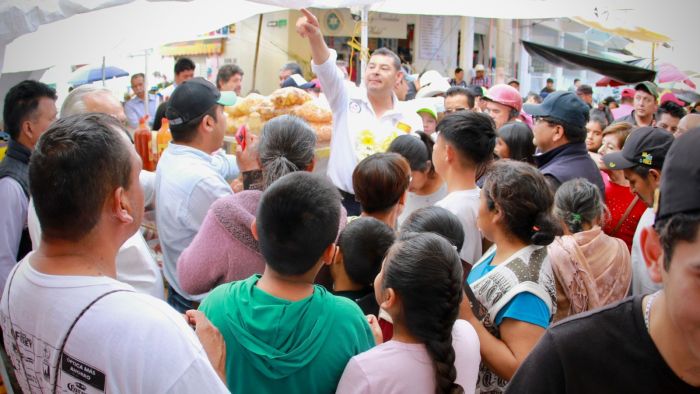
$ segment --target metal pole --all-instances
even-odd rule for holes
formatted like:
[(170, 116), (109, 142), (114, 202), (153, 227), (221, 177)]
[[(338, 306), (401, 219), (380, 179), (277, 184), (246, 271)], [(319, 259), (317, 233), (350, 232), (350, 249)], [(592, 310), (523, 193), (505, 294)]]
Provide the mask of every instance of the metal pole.
[(105, 86), (105, 56), (103, 56), (102, 63), (102, 85)]
[(652, 42), (651, 63), (651, 69), (654, 70), (655, 68), (655, 49), (656, 43), (654, 42)]
[(368, 59), (364, 56), (368, 51), (368, 19), (369, 5), (362, 6), (361, 17), (361, 51), (360, 55), (361, 61), (361, 66), (359, 76), (359, 80), (363, 82), (363, 77), (367, 64)]
[[(145, 112), (144, 112), (146, 116), (150, 116), (149, 111), (149, 105), (148, 72), (148, 48), (144, 52), (145, 65), (144, 68), (144, 87), (145, 95), (144, 100)], [(148, 127), (148, 118), (146, 121), (146, 127)]]
[(263, 19), (263, 14), (259, 14), (259, 21), (257, 35), (255, 52), (254, 59), (253, 77), (252, 90), (255, 90), (256, 84), (256, 80), (258, 60), (260, 43), (261, 34), (261, 30)]

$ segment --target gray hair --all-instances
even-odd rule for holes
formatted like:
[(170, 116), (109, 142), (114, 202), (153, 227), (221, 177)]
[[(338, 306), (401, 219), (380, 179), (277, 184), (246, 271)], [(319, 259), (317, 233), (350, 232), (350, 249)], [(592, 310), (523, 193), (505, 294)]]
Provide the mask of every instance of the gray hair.
[(606, 211), (599, 188), (587, 180), (582, 178), (577, 178), (566, 182), (559, 187), (555, 195), (554, 202), (554, 214), (565, 223), (571, 233), (577, 233), (583, 231), (583, 223), (591, 224), (597, 219), (604, 219)]
[(100, 93), (106, 93), (113, 97), (112, 92), (108, 88), (94, 85), (82, 85), (72, 90), (67, 96), (61, 107), (59, 118), (61, 118), (76, 114), (80, 114), (88, 112), (84, 101), (85, 97)]
[(292, 172), (305, 170), (313, 161), (315, 155), (316, 135), (312, 128), (302, 119), (294, 116), (284, 115), (267, 121), (263, 129), (259, 144), (259, 155), (262, 166), (264, 184), (265, 189), (278, 179)]

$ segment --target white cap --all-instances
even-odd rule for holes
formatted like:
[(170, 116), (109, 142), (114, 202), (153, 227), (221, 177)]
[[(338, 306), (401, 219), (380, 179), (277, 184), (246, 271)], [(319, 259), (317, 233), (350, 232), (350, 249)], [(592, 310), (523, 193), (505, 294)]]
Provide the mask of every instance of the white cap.
[(485, 68), (483, 64), (479, 64), (475, 66), (474, 70), (477, 71), (485, 71)]

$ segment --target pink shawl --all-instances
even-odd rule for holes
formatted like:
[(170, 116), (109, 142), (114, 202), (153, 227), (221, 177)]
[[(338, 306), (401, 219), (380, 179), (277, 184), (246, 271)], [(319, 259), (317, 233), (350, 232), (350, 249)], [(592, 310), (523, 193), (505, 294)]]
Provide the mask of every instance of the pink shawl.
[(548, 247), (548, 253), (557, 283), (557, 311), (553, 321), (557, 321), (568, 316), (606, 305), (624, 298), (628, 292), (631, 280), (631, 263), (630, 254), (626, 245), (622, 240), (608, 236), (598, 226), (590, 230), (555, 238), (554, 242)]

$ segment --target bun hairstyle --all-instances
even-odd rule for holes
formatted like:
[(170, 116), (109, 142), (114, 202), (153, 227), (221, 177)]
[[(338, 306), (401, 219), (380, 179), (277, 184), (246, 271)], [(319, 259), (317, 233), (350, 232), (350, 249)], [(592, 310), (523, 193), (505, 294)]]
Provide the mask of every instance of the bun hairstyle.
[(434, 233), (440, 235), (457, 248), (460, 253), (464, 242), (464, 229), (457, 216), (451, 212), (444, 208), (436, 206), (428, 206), (417, 210), (410, 214), (403, 223), (400, 229), (400, 233), (402, 237), (410, 237), (412, 233)]
[(605, 214), (605, 206), (602, 202), (601, 194), (598, 188), (590, 182), (582, 178), (577, 178), (566, 182), (560, 186), (555, 195), (554, 213), (559, 219), (565, 223), (571, 233), (577, 233), (583, 231), (583, 224), (591, 224), (597, 219), (603, 218)]
[(545, 178), (535, 167), (525, 163), (506, 159), (497, 161), (491, 168), (482, 191), (485, 195), (489, 210), (499, 209), (503, 216), (503, 224), (506, 230), (525, 243), (543, 246), (550, 244), (556, 235), (560, 234), (560, 229), (551, 213), (553, 202), (553, 196)]
[(259, 155), (262, 167), (263, 179), (265, 189), (281, 177), (292, 172), (305, 170), (313, 161), (315, 156), (316, 134), (306, 122), (296, 116), (284, 115), (269, 120), (263, 128), (259, 144)]
[(352, 178), (356, 199), (360, 203), (363, 213), (385, 212), (397, 204), (408, 188), (411, 176), (411, 169), (408, 162), (400, 155), (396, 153), (376, 153), (362, 160), (357, 166), (353, 172)]
[(439, 235), (428, 233), (414, 235), (398, 241), (389, 251), (384, 264), (382, 289), (392, 288), (399, 296), (407, 330), (424, 344), (433, 362), (436, 381), (435, 393), (463, 393), (464, 389), (456, 382), (455, 353), (452, 342), (452, 328), (457, 318), (462, 297), (462, 266), (457, 251), (453, 245)]
[(419, 136), (420, 140), (410, 135), (401, 135), (392, 141), (387, 151), (397, 153), (404, 157), (409, 163), (411, 171), (417, 171), (424, 172), (429, 170), (430, 174), (434, 174), (435, 170), (431, 162), (434, 141), (424, 132), (419, 131), (414, 134)]

